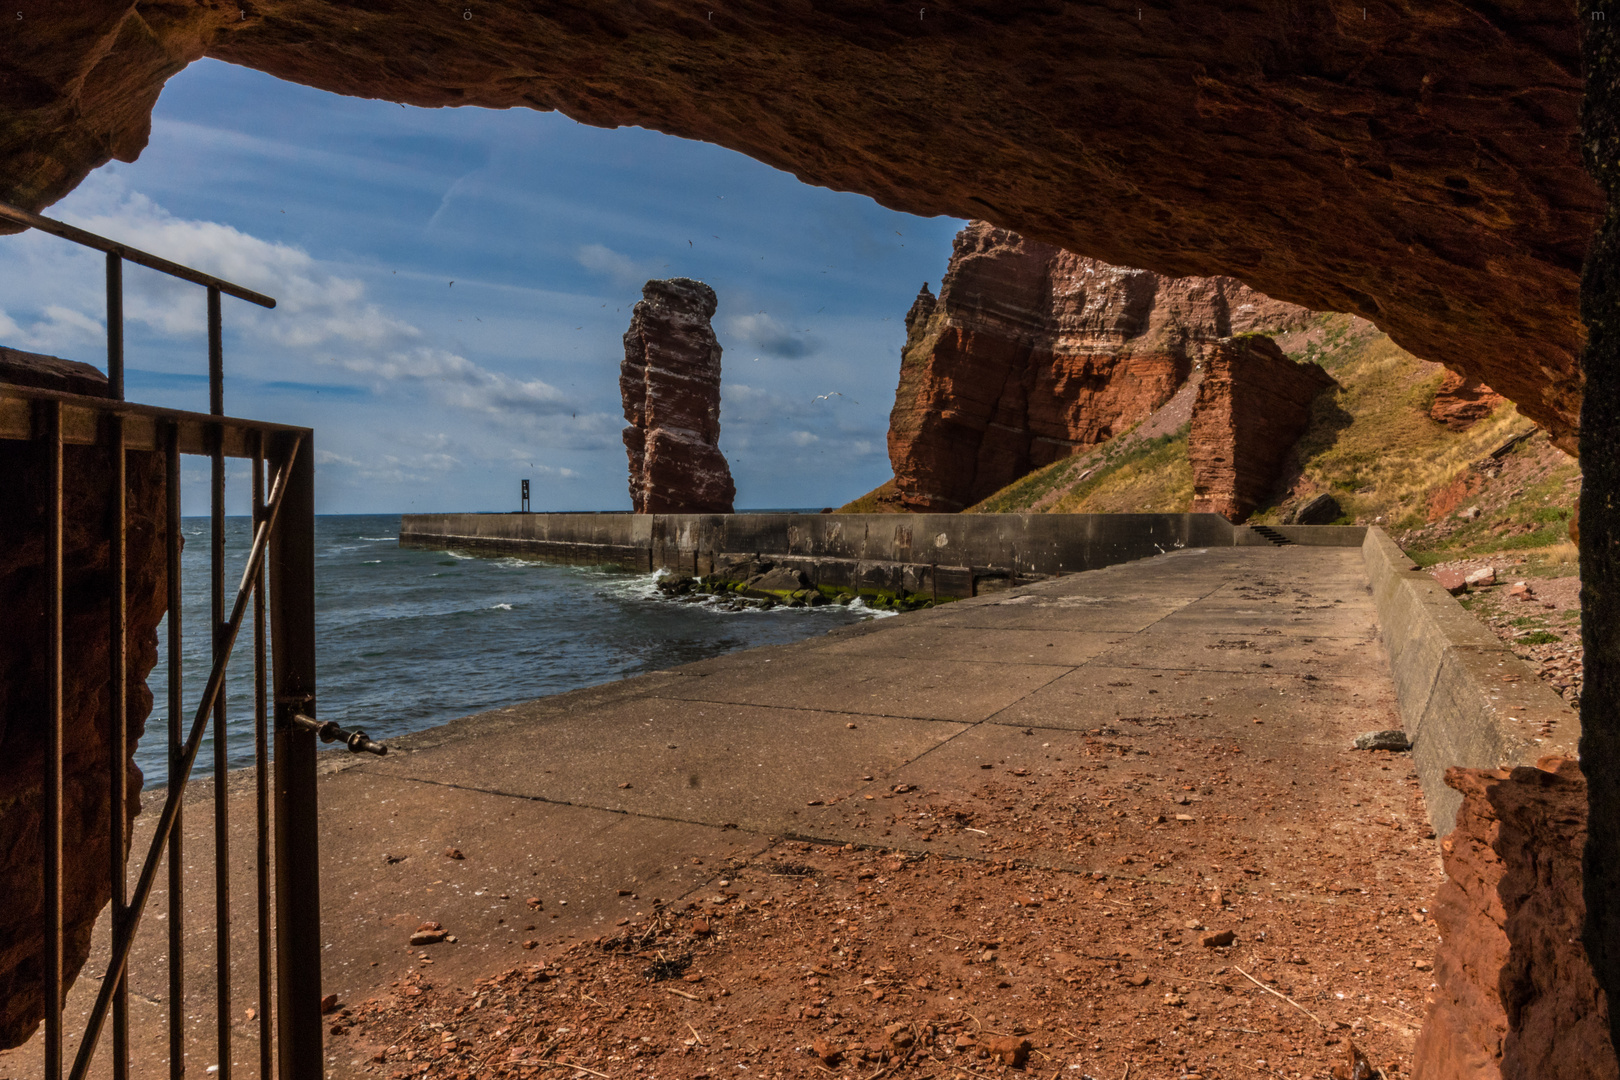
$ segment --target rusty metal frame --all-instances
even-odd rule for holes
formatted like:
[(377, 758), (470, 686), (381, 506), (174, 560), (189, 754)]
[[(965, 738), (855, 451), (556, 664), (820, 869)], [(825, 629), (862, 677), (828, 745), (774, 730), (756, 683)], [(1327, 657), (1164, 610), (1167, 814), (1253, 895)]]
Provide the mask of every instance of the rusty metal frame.
[[(274, 308), (270, 297), (91, 233), (0, 202), (0, 217), (106, 252), (108, 382), (111, 397), (92, 397), (0, 383), (0, 439), (43, 441), (47, 448), (48, 732), (41, 826), (46, 1080), (64, 1076), (63, 678), (64, 674), (64, 451), (70, 445), (105, 446), (113, 459), (108, 523), (110, 662), (108, 666), (110, 958), (68, 1076), (75, 1080), (87, 1076), (110, 1014), (113, 1077), (129, 1077), (128, 964), (132, 942), (161, 867), (168, 868), (169, 1076), (179, 1078), (185, 1070), (184, 903), (181, 840), (182, 800), (211, 718), (213, 722), (218, 1076), (231, 1076), (231, 981), (225, 675), (233, 647), (252, 603), (255, 681), (255, 858), (260, 1076), (289, 1080), (318, 1080), (323, 1074), (315, 755), (317, 743), (341, 728), (315, 722), (313, 447), (309, 429), (232, 418), (224, 415), (221, 295)], [(133, 449), (163, 454), (166, 479), (170, 772), (163, 808), (132, 888), (124, 848), (129, 706), (127, 453)], [(210, 412), (206, 415), (129, 403), (124, 400), (123, 261), (131, 261), (207, 288)], [(182, 728), (181, 510), (180, 455), (207, 455), (211, 463), (211, 668), (189, 726)], [(252, 460), (253, 536), (246, 567), (227, 610), (224, 574), (224, 462), (228, 456)], [(349, 748), (385, 751), (357, 732)]]

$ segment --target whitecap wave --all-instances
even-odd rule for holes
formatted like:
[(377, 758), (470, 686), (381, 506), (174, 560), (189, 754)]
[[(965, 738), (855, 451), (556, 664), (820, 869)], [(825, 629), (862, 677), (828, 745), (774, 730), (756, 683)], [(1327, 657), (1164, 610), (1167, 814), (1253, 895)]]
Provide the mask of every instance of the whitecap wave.
[(361, 536), (357, 538), (366, 541), (376, 542), (391, 541), (397, 541), (398, 537), (396, 536), (380, 537), (373, 537)]
[(447, 550), (441, 553), (446, 554), (453, 558), (468, 561), (475, 560), (477, 556), (469, 554), (465, 554), (455, 551)]
[(513, 609), (513, 605), (509, 603), (498, 603), (491, 605), (491, 610), (502, 610), (509, 611)]
[(379, 560), (366, 560), (362, 561), (361, 565), (381, 565), (382, 560), (378, 559)]

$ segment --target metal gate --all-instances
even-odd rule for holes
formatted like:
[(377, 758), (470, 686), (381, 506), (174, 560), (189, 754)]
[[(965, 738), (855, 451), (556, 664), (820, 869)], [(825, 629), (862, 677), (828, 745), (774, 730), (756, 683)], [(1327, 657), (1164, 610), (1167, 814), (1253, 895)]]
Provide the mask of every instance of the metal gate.
[[(313, 475), (311, 430), (226, 417), (223, 408), (222, 294), (273, 308), (268, 296), (0, 202), (0, 218), (106, 252), (108, 398), (0, 383), (0, 439), (43, 441), (47, 465), (46, 558), (49, 694), (43, 804), (44, 1056), (46, 1080), (86, 1077), (108, 1023), (112, 1075), (123, 1080), (130, 1068), (128, 967), (132, 941), (167, 854), (169, 1072), (179, 1078), (185, 1069), (184, 870), (181, 848), (182, 800), (211, 718), (213, 725), (215, 935), (218, 1018), (218, 1077), (231, 1076), (231, 957), (225, 677), (227, 662), (244, 623), (251, 621), (254, 701), (256, 912), (260, 1077), (313, 1080), (323, 1075), (315, 758), (318, 740), (346, 742), (352, 751), (386, 752), (362, 734), (315, 721)], [(109, 733), (110, 960), (71, 1065), (64, 1060), (64, 735), (63, 712), (64, 642), (64, 446), (104, 446), (113, 460), (108, 539)], [(143, 860), (129, 867), (124, 853), (128, 696), (128, 557), (127, 452), (160, 452), (166, 461), (168, 791)], [(122, 264), (132, 261), (207, 289), (210, 414), (203, 415), (124, 402)], [(182, 718), (181, 520), (180, 455), (205, 455), (211, 459), (212, 667), (188, 724)], [(252, 461), (252, 540), (245, 571), (231, 596), (225, 584), (225, 458)]]

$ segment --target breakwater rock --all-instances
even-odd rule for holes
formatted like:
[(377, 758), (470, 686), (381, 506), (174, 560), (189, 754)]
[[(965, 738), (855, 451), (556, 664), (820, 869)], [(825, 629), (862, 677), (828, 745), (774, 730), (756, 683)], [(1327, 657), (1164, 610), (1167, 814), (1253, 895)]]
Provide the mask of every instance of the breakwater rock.
[(689, 278), (647, 281), (624, 338), (625, 353), (619, 378), (625, 418), (629, 423), (622, 434), (628, 457), (630, 491), (634, 513), (731, 513), (736, 490), (726, 460), (718, 447), (721, 363), (721, 349), (710, 323), (718, 302), (710, 286)]

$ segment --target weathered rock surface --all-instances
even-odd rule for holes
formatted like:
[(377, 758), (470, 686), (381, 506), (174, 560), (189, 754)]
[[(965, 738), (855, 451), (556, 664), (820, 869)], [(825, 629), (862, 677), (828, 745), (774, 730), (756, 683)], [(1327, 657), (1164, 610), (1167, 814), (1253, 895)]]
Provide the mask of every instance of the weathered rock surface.
[(1429, 411), (1431, 418), (1454, 431), (1462, 431), (1488, 415), (1506, 399), (1482, 383), (1454, 371), (1447, 370)]
[(935, 10), (838, 0), (787, 8), (765, 0), (737, 0), (714, 12), (672, 0), (442, 6), (427, 13), (416, 0), (261, 0), (235, 5), (88, 0), (35, 7), (9, 27), (0, 96), (0, 197), (36, 209), (57, 200), (103, 161), (134, 159), (148, 139), (150, 110), (165, 79), (205, 55), (339, 93), (420, 105), (555, 109), (592, 126), (636, 125), (727, 146), (823, 187), (860, 192), (910, 213), (984, 217), (1061, 248), (1171, 276), (1235, 275), (1262, 292), (1316, 310), (1356, 312), (1374, 321), (1407, 351), (1486, 381), (1573, 450), (1581, 390), (1576, 278), (1604, 201), (1579, 157), (1580, 29), (1567, 0), (1490, 4), (1469, 0), (1395, 0), (1364, 20), (1355, 9), (1267, 0), (1240, 5), (1174, 0), (1136, 12), (1102, 5), (960, 5)]
[(628, 456), (632, 505), (635, 513), (732, 513), (735, 489), (726, 460), (718, 448), (721, 363), (721, 348), (709, 323), (718, 305), (713, 290), (702, 282), (677, 278), (647, 282), (624, 338), (625, 356), (619, 376), (625, 417), (630, 423), (622, 434)]
[(952, 512), (977, 502), (1036, 468), (1103, 442), (1165, 405), (1189, 376), (1198, 344), (1252, 328), (1302, 325), (1312, 313), (1262, 296), (1233, 279), (1166, 279), (1150, 272), (1110, 266), (976, 220), (959, 233), (937, 301), (925, 286), (906, 318), (907, 340), (889, 433), (890, 456), (903, 506), (915, 512)]
[(1320, 392), (1338, 384), (1315, 363), (1293, 361), (1268, 337), (1253, 335), (1222, 340), (1201, 349), (1204, 377), (1192, 415), (1189, 451), (1194, 473), (1194, 512), (1219, 512), (1235, 523), (1242, 521), (1270, 494), (1289, 451), (1309, 426), (1313, 401)]
[(1597, 984), (1581, 938), (1585, 907), (1582, 892), (1581, 856), (1587, 833), (1587, 786), (1576, 761), (1544, 758), (1539, 768), (1521, 767), (1509, 770), (1449, 769), (1445, 782), (1465, 796), (1453, 829), (1441, 846), (1447, 877), (1435, 901), (1433, 913), (1445, 945), (1437, 952), (1433, 1002), (1413, 1054), (1413, 1076), (1428, 1080), (1611, 1080), (1620, 1074), (1610, 1040), (1607, 999)]
[[(48, 683), (46, 552), (47, 468), (43, 442), (0, 441), (0, 637), (0, 1048), (16, 1047), (28, 1038), (43, 1017), (42, 789), (47, 741)], [(103, 447), (69, 445), (65, 449), (65, 613), (64, 729), (66, 742), (64, 835), (65, 971), (70, 984), (88, 957), (93, 921), (109, 899), (109, 672), (108, 533), (112, 457)], [(133, 751), (153, 704), (144, 680), (157, 661), (157, 627), (166, 603), (164, 465), (160, 454), (133, 451), (128, 457), (128, 575), (129, 749)], [(0, 381), (105, 396), (106, 378), (88, 365), (0, 349)], [(127, 760), (129, 802), (122, 810), (126, 851), (133, 817), (139, 812), (142, 773)]]

